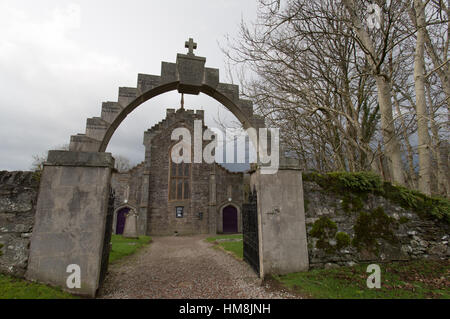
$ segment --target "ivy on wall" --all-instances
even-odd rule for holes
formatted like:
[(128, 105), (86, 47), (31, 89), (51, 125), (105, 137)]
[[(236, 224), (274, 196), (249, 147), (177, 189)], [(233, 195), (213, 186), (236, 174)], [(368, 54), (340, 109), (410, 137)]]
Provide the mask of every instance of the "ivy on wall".
[(324, 189), (339, 194), (343, 194), (343, 210), (346, 212), (358, 212), (362, 207), (362, 202), (369, 192), (383, 197), (397, 204), (406, 209), (411, 209), (424, 218), (434, 218), (445, 222), (450, 223), (450, 200), (438, 197), (430, 197), (417, 191), (400, 186), (394, 185), (389, 182), (383, 182), (379, 176), (371, 172), (357, 172), (353, 173), (345, 172), (333, 172), (324, 174), (316, 173), (309, 173), (303, 174), (303, 180), (317, 183)]
[[(337, 227), (336, 223), (329, 218), (324, 216), (322, 216), (314, 223), (310, 232), (310, 236), (318, 238), (316, 245), (317, 248), (325, 250), (328, 253), (332, 253), (343, 248), (348, 246), (350, 243), (350, 237), (347, 233), (343, 232), (337, 232)], [(330, 244), (332, 240), (336, 241), (335, 245)]]

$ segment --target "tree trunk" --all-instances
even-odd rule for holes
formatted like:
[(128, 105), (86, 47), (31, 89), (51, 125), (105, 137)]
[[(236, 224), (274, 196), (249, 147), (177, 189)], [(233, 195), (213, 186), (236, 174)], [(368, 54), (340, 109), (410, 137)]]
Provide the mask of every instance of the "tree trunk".
[(401, 156), (401, 149), (395, 131), (392, 108), (390, 85), (386, 77), (382, 74), (378, 65), (378, 60), (372, 39), (362, 25), (361, 21), (354, 10), (355, 5), (353, 0), (344, 0), (344, 4), (351, 18), (358, 41), (363, 47), (367, 59), (371, 65), (372, 73), (375, 78), (378, 92), (378, 102), (380, 106), (381, 120), (381, 126), (384, 148), (385, 153), (389, 163), (390, 174), (394, 182), (401, 185), (405, 185), (405, 180)]
[(430, 138), (428, 128), (428, 119), (425, 92), (425, 77), (424, 54), (425, 32), (426, 23), (425, 18), (425, 6), (421, 0), (415, 0), (414, 3), (417, 25), (417, 36), (414, 63), (414, 76), (416, 100), (416, 110), (418, 130), (418, 143), (419, 165), (419, 180), (418, 185), (420, 191), (427, 195), (431, 195), (431, 169), (430, 146)]
[(390, 87), (383, 75), (376, 76), (376, 81), (378, 92), (378, 101), (380, 106), (381, 118), (381, 127), (383, 139), (383, 143), (385, 147), (384, 151), (388, 159), (390, 174), (394, 182), (405, 186), (405, 181), (402, 161), (401, 156), (401, 151), (399, 142), (395, 133), (395, 129), (392, 111), (392, 105)]
[(432, 137), (432, 149), (437, 165), (437, 193), (442, 196), (450, 198), (450, 180), (448, 175), (447, 158), (445, 149), (447, 145), (441, 141), (439, 134), (439, 129), (435, 120), (435, 111), (432, 107), (431, 90), (428, 80), (426, 86), (428, 98), (430, 105), (430, 110), (431, 114), (430, 118), (430, 122)]
[(407, 154), (406, 155), (408, 167), (408, 171), (409, 179), (410, 183), (407, 185), (411, 188), (416, 189), (417, 185), (417, 177), (414, 168), (414, 154), (413, 149), (409, 141), (409, 137), (406, 129), (406, 125), (403, 116), (399, 103), (395, 95), (397, 93), (394, 93), (394, 104), (400, 120), (404, 142), (406, 147)]

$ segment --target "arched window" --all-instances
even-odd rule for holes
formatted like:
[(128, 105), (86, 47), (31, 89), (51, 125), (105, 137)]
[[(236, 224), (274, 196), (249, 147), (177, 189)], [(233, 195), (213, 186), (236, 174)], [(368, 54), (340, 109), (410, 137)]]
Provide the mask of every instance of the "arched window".
[(174, 163), (170, 160), (169, 185), (169, 200), (182, 200), (190, 198), (190, 164), (183, 162), (179, 164)]

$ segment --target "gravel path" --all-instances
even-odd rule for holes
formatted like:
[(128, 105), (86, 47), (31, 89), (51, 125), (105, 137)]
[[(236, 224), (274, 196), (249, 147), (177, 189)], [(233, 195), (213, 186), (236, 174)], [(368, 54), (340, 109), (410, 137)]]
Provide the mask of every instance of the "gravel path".
[(150, 245), (144, 248), (136, 254), (110, 266), (104, 285), (99, 294), (99, 298), (213, 298), (221, 299), (234, 298), (291, 298), (294, 297), (286, 292), (273, 289), (268, 286), (262, 286), (261, 281), (245, 262), (239, 261), (224, 251), (213, 249), (211, 244), (204, 241), (206, 236), (169, 237), (153, 237)]

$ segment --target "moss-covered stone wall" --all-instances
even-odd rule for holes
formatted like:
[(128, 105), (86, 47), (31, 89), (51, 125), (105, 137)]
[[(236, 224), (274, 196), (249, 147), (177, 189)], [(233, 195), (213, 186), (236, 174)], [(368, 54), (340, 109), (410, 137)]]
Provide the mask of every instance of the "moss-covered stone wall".
[(383, 262), (427, 258), (445, 259), (450, 257), (450, 248), (448, 243), (450, 235), (450, 205), (448, 200), (439, 198), (431, 198), (417, 192), (384, 182), (376, 175), (369, 173), (352, 173), (338, 172), (326, 174), (309, 173), (303, 176), (306, 223), (308, 234), (308, 250), (311, 268), (350, 265), (361, 262)]
[(35, 173), (18, 171), (12, 172), (4, 171), (0, 171), (0, 273), (4, 273), (20, 277), (24, 276), (28, 263), (29, 247), (32, 230), (34, 224), (35, 208), (39, 179), (39, 175)]

